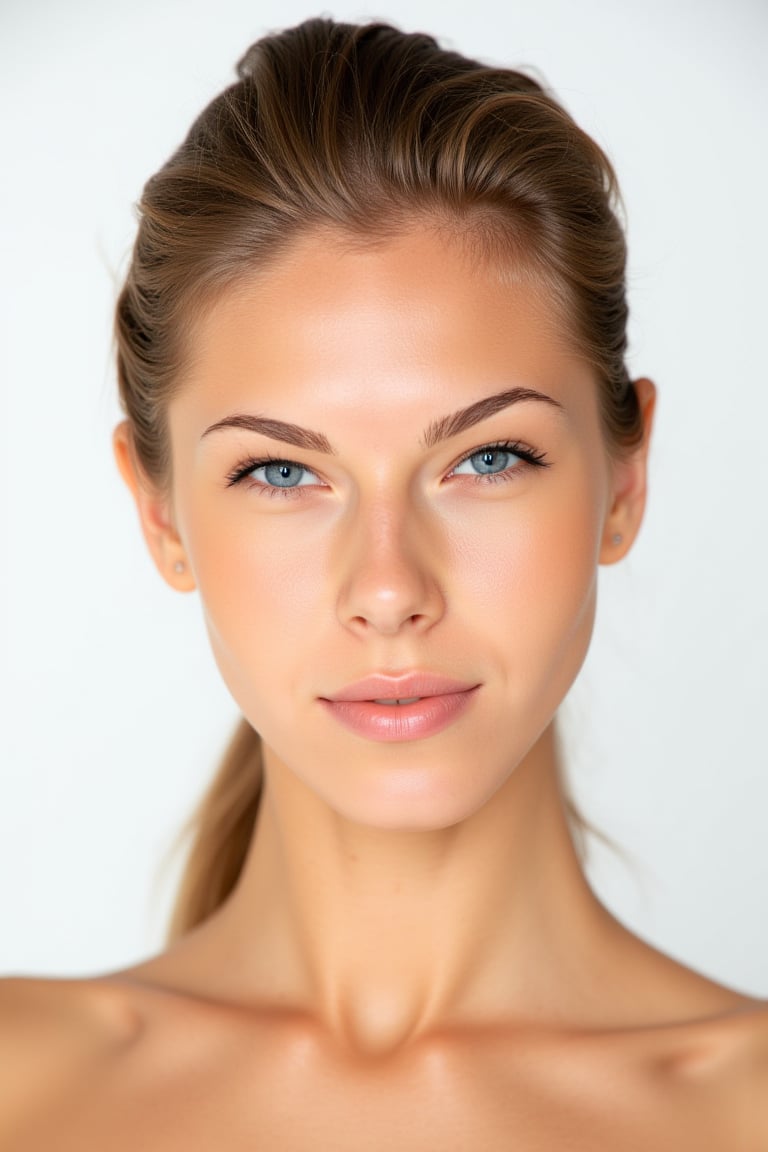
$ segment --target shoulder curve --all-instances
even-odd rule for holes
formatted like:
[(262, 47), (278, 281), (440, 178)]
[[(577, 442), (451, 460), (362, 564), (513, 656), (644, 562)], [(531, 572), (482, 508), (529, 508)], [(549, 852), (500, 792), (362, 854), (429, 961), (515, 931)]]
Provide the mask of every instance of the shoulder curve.
[(768, 1002), (764, 1001), (746, 1010), (735, 1020), (736, 1044), (736, 1054), (732, 1066), (732, 1080), (735, 1103), (743, 1130), (744, 1149), (768, 1149)]
[(109, 1031), (132, 1032), (138, 1024), (138, 1015), (132, 1008), (130, 1001), (113, 982), (100, 978), (20, 976), (12, 975), (0, 977), (0, 1036), (7, 1042), (9, 1032), (22, 1026), (35, 1032), (71, 1025), (74, 1030), (90, 1031), (100, 1026)]
[(733, 1146), (748, 1152), (761, 1152), (768, 1147), (768, 1001), (750, 999), (745, 1005), (712, 1020), (703, 1022), (698, 1036), (689, 1053), (688, 1074), (712, 1089), (712, 1097), (721, 1100), (723, 1116), (727, 1115), (732, 1129)]
[(734, 1029), (740, 1038), (742, 1058), (746, 1068), (762, 1078), (761, 1082), (765, 1085), (764, 1097), (766, 1108), (766, 1115), (768, 1119), (768, 1001), (757, 1001), (734, 1016)]
[(98, 980), (15, 976), (0, 977), (0, 1147), (5, 1136), (34, 1109), (43, 1105), (49, 1094), (64, 1089), (117, 1046), (123, 1046), (135, 1036), (141, 1024), (130, 1004), (112, 988)]

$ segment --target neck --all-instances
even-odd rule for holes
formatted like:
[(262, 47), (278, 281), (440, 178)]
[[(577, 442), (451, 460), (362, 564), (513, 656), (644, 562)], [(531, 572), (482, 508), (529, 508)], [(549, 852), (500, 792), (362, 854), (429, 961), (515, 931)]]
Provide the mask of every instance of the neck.
[(454, 1025), (498, 1022), (500, 1018), (565, 1020), (575, 1003), (589, 995), (609, 918), (587, 886), (573, 847), (560, 788), (555, 737), (551, 726), (498, 792), (472, 816), (451, 827), (434, 830), (395, 830), (366, 827), (344, 820), (265, 749), (265, 787), (254, 838), (237, 888), (204, 929), (211, 945), (224, 950), (227, 995), (259, 1000), (263, 996), (305, 1011), (345, 1043), (369, 1052), (390, 1051), (421, 1035)]

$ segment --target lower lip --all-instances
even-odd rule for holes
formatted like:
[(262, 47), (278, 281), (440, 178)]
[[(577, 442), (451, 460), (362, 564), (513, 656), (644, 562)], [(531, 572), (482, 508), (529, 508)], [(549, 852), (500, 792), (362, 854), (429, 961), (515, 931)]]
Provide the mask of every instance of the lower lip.
[(333, 701), (321, 699), (323, 706), (348, 730), (370, 739), (386, 742), (405, 741), (427, 737), (436, 734), (454, 722), (469, 705), (478, 686), (469, 690), (424, 698), (412, 703), (397, 705), (383, 705), (368, 701)]

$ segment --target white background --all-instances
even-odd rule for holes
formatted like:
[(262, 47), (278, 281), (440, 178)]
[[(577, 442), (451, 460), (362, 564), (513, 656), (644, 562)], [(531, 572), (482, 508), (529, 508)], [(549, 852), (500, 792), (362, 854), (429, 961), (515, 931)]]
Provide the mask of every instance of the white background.
[[(2, 723), (0, 733), (0, 972), (86, 974), (133, 962), (159, 947), (179, 864), (159, 873), (163, 853), (211, 773), (236, 714), (212, 663), (195, 598), (176, 596), (161, 583), (143, 549), (132, 507), (113, 467), (108, 434), (117, 416), (110, 342), (111, 311), (134, 229), (132, 207), (144, 181), (174, 149), (201, 106), (233, 78), (233, 64), (256, 36), (320, 12), (304, 3), (182, 0), (1, 0), (0, 13), (2, 296), (2, 525)], [(586, 813), (630, 854), (630, 864), (596, 847), (591, 872), (596, 888), (620, 917), (651, 941), (702, 971), (749, 992), (768, 997), (768, 756), (765, 726), (768, 671), (765, 310), (768, 82), (768, 7), (759, 0), (527, 0), (462, 4), (433, 0), (381, 0), (381, 6), (334, 6), (336, 18), (384, 17), (497, 63), (536, 65), (579, 122), (605, 147), (617, 166), (629, 216), (632, 371), (654, 376), (661, 392), (646, 525), (628, 562), (601, 574), (601, 605), (594, 648), (567, 708), (571, 777)]]

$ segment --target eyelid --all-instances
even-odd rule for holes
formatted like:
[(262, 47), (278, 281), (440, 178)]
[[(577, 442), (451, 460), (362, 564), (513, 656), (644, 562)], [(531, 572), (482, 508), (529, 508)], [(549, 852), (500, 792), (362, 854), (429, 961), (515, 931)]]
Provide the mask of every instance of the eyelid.
[[(503, 451), (518, 458), (522, 465), (545, 467), (549, 466), (544, 453), (520, 441), (508, 439), (482, 442), (465, 453), (450, 465), (447, 475), (450, 477), (461, 464), (484, 451)], [(226, 477), (226, 486), (231, 487), (248, 479), (251, 472), (270, 464), (287, 464), (313, 476), (322, 483), (326, 483), (318, 473), (300, 461), (279, 455), (270, 454), (246, 459), (240, 462)], [(257, 481), (253, 481), (253, 486), (267, 491), (289, 495), (302, 488), (313, 487), (313, 485), (296, 485), (283, 488), (277, 485), (270, 485)], [(516, 471), (514, 467), (497, 474), (486, 474), (486, 476), (501, 475), (505, 472)], [(475, 479), (485, 479), (484, 475), (480, 474)]]
[(545, 453), (522, 441), (508, 439), (484, 442), (465, 453), (450, 466), (449, 474), (462, 464), (473, 457), (485, 451), (504, 451), (519, 458), (523, 462), (545, 467), (549, 466)]
[[(271, 464), (285, 464), (299, 469), (315, 477), (322, 482), (322, 478), (315, 470), (300, 462), (281, 455), (270, 454), (250, 457), (241, 460), (225, 477), (226, 487), (231, 487), (248, 479), (251, 472)], [(292, 492), (298, 485), (282, 489), (278, 486), (264, 485), (257, 481), (254, 485), (279, 491)], [(306, 487), (310, 485), (302, 485)]]

